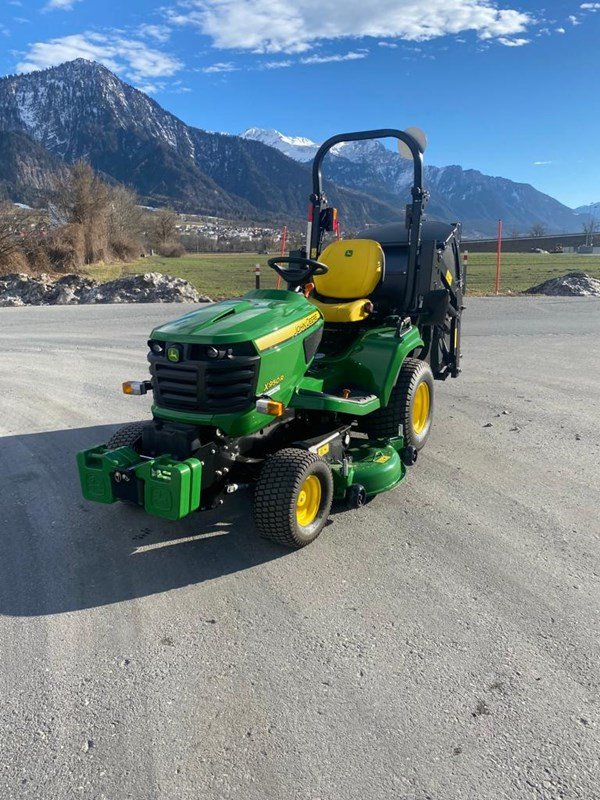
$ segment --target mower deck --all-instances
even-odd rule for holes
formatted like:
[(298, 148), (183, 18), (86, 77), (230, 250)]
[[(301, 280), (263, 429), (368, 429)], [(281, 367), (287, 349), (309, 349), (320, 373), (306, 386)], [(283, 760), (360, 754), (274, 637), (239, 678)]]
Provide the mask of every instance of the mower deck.
[[(135, 503), (151, 515), (173, 521), (180, 520), (203, 507), (201, 492), (203, 463), (194, 457), (179, 461), (165, 454), (155, 458), (140, 456), (132, 447), (122, 447), (109, 451), (105, 445), (79, 452), (77, 460), (83, 496), (88, 500), (109, 505), (118, 501)], [(362, 486), (367, 497), (392, 489), (404, 479), (407, 471), (400, 454), (404, 447), (404, 440), (400, 437), (388, 443), (375, 443), (356, 438), (352, 440), (345, 461), (331, 464), (334, 486), (334, 497), (339, 500), (347, 499), (352, 486)], [(226, 493), (233, 493), (239, 486), (231, 482), (225, 488)]]

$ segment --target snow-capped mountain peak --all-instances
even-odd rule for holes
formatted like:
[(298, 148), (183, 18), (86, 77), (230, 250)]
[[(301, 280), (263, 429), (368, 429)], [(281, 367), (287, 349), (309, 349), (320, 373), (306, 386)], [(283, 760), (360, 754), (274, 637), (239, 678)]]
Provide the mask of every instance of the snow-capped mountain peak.
[[(85, 158), (97, 169), (138, 190), (145, 205), (172, 203), (187, 211), (213, 215), (302, 219), (310, 183), (308, 165), (319, 145), (305, 136), (291, 136), (276, 130), (248, 129), (241, 138), (214, 134), (185, 124), (142, 92), (128, 85), (101, 65), (80, 59), (42, 71), (0, 79), (0, 192), (17, 202), (37, 202), (64, 164)], [(428, 165), (425, 170), (425, 183), (432, 196), (428, 208), (429, 217), (463, 221), (465, 231), (477, 235), (495, 231), (498, 217), (503, 219), (508, 230), (526, 230), (534, 223), (541, 223), (550, 231), (579, 230), (582, 217), (530, 186), (454, 166), (440, 168)], [(346, 224), (360, 230), (367, 222), (395, 220), (401, 215), (411, 182), (412, 164), (378, 141), (362, 141), (338, 144), (324, 165), (330, 201), (340, 207)]]
[[(428, 163), (425, 167), (425, 183), (432, 196), (427, 210), (431, 217), (462, 220), (466, 231), (473, 235), (484, 235), (493, 231), (495, 220), (501, 217), (512, 230), (522, 230), (535, 222), (540, 222), (552, 231), (572, 229), (576, 223), (574, 212), (528, 185), (516, 183), (500, 177), (487, 176), (475, 170), (465, 170), (456, 164), (439, 168)], [(338, 185), (367, 193), (385, 200), (393, 205), (407, 201), (412, 178), (412, 164), (395, 150), (376, 140), (339, 143), (331, 149), (331, 157), (325, 168), (327, 176)], [(250, 128), (243, 134), (244, 138), (257, 140), (278, 150), (299, 162), (308, 162), (314, 157), (319, 145), (304, 137), (292, 137), (275, 130)]]
[[(264, 129), (252, 126), (241, 134), (242, 138), (261, 142), (276, 149), (295, 160), (303, 163), (313, 159), (320, 145), (307, 137), (299, 136), (291, 136), (274, 129)], [(343, 157), (354, 163), (362, 163), (386, 152), (386, 148), (379, 142), (371, 140), (356, 142), (345, 142), (334, 146), (331, 151), (331, 155)]]
[(318, 149), (319, 145), (306, 137), (296, 137), (286, 135), (275, 129), (263, 129), (255, 127), (249, 128), (240, 135), (242, 139), (254, 140), (275, 148), (289, 157), (300, 162), (311, 161)]

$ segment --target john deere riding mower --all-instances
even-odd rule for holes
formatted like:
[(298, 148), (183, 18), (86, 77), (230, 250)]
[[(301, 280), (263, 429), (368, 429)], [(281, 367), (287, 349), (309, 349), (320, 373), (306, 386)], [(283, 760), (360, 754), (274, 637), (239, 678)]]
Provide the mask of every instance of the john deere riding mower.
[[(149, 344), (150, 380), (125, 382), (125, 394), (153, 394), (152, 420), (123, 426), (107, 443), (77, 454), (83, 496), (98, 503), (133, 502), (158, 517), (177, 521), (197, 510), (216, 508), (240, 488), (254, 488), (254, 522), (261, 535), (293, 548), (305, 546), (321, 533), (335, 498), (356, 509), (377, 494), (391, 490), (400, 483), (430, 434), (434, 402), (434, 381), (458, 376), (463, 278), (459, 256), (459, 225), (422, 221), (428, 196), (423, 186), (423, 148), (417, 136), (400, 130), (386, 129), (334, 136), (320, 147), (313, 164), (307, 239), (305, 249), (268, 262), (288, 288), (251, 291), (243, 297), (204, 307), (152, 331)], [(341, 142), (395, 137), (414, 161), (414, 184), (405, 222), (370, 228), (354, 239), (335, 241), (324, 248), (325, 235), (336, 228), (337, 211), (329, 206), (322, 190), (322, 161), (331, 148)]]

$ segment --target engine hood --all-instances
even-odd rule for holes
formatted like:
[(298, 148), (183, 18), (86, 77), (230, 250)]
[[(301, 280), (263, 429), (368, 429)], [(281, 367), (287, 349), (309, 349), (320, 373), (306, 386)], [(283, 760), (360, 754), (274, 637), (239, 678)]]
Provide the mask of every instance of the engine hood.
[(282, 329), (288, 329), (292, 336), (305, 330), (320, 320), (321, 316), (303, 295), (286, 290), (256, 290), (239, 299), (223, 301), (189, 313), (178, 319), (152, 330), (151, 339), (168, 342), (215, 344), (230, 344), (249, 341), (254, 342), (258, 350), (278, 344), (276, 333)]

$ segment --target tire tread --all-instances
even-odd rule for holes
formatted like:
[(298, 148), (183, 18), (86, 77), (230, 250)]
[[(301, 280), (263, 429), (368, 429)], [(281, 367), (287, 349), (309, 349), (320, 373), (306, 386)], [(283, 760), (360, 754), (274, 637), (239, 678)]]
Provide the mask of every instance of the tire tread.
[(265, 462), (256, 486), (253, 511), (255, 525), (262, 537), (291, 548), (297, 548), (307, 543), (299, 540), (294, 534), (296, 528), (295, 507), (290, 501), (301, 487), (309, 467), (324, 460), (313, 453), (296, 448), (286, 448), (273, 455)]
[(141, 438), (146, 422), (134, 422), (125, 424), (121, 427), (111, 436), (106, 445), (108, 450), (113, 450), (118, 448), (127, 446), (135, 448)]
[(364, 418), (361, 424), (361, 429), (372, 439), (382, 439), (395, 437), (402, 433), (406, 438), (406, 423), (409, 417), (412, 392), (423, 373), (429, 372), (430, 368), (425, 361), (415, 358), (407, 358), (403, 363), (397, 380), (392, 390), (389, 401), (387, 406), (376, 411)]

